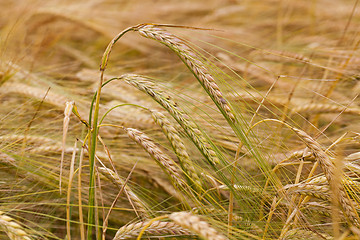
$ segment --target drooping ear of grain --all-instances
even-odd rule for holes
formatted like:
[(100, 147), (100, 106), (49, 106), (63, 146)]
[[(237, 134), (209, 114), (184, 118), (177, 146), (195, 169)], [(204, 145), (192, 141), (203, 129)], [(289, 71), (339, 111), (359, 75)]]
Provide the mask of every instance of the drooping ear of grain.
[(214, 165), (220, 162), (214, 150), (209, 142), (204, 135), (198, 128), (195, 123), (189, 120), (189, 118), (182, 110), (177, 104), (170, 99), (166, 97), (155, 87), (153, 83), (146, 78), (138, 75), (130, 74), (126, 74), (119, 77), (119, 79), (124, 81), (149, 95), (165, 109), (170, 113), (172, 117), (176, 120), (185, 131), (188, 136), (199, 150), (205, 157), (210, 164)]
[(190, 182), (196, 184), (196, 188), (201, 188), (202, 184), (199, 177), (189, 156), (187, 152), (184, 144), (179, 135), (177, 131), (167, 118), (166, 119), (165, 115), (157, 111), (152, 110), (151, 112), (153, 117), (155, 121), (161, 128), (164, 133), (170, 142), (175, 153), (179, 160), (180, 165), (185, 173), (187, 177)]
[(140, 145), (144, 150), (148, 152), (151, 157), (156, 160), (156, 161), (168, 175), (173, 183), (181, 189), (186, 189), (183, 179), (174, 161), (159, 148), (149, 137), (140, 131), (135, 129), (129, 128), (124, 128), (130, 138)]
[(207, 68), (203, 62), (191, 47), (186, 44), (185, 41), (173, 34), (165, 30), (154, 25), (149, 25), (145, 24), (141, 25), (134, 29), (138, 31), (141, 35), (147, 38), (153, 39), (163, 44), (168, 47), (175, 52), (192, 72), (206, 91), (211, 98), (228, 121), (235, 122), (236, 120), (235, 116), (228, 102), (224, 97), (213, 77), (210, 73)]
[[(192, 235), (192, 233), (173, 222), (169, 222), (155, 221), (149, 226), (147, 228), (145, 232), (148, 235), (154, 235), (158, 236), (171, 235), (175, 236)], [(117, 232), (113, 240), (118, 240), (131, 238), (135, 238), (140, 232), (149, 222), (150, 221), (144, 221), (146, 222), (141, 222), (137, 223), (129, 224), (120, 228)]]

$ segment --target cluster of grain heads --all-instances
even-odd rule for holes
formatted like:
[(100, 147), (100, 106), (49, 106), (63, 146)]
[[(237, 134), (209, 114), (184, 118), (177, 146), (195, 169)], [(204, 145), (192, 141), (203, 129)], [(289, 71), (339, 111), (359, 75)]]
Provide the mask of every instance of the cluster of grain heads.
[(348, 219), (349, 219), (351, 223), (357, 226), (360, 226), (359, 216), (358, 215), (353, 202), (348, 196), (346, 192), (342, 183), (342, 177), (343, 179), (342, 173), (338, 180), (335, 176), (337, 170), (334, 163), (321, 147), (320, 144), (303, 131), (299, 129), (291, 127), (292, 129), (302, 140), (307, 146), (314, 156), (319, 163), (330, 186), (330, 189), (334, 197), (338, 197), (339, 203)]
[(32, 239), (25, 229), (12, 218), (5, 214), (4, 212), (0, 211), (0, 225), (1, 227), (5, 232), (8, 236), (10, 240), (30, 240)]
[(177, 224), (173, 222), (159, 221), (155, 221), (150, 223), (150, 221), (146, 221), (142, 222), (129, 224), (120, 228), (116, 233), (115, 238), (114, 236), (113, 240), (118, 240), (125, 239), (134, 238), (139, 235), (139, 234), (144, 227), (147, 226), (145, 233), (148, 235), (164, 236), (167, 235), (177, 236), (192, 235), (192, 233), (186, 229)]
[(185, 146), (176, 129), (171, 123), (165, 116), (165, 115), (160, 112), (152, 110), (151, 112), (155, 122), (159, 125), (169, 141), (179, 161), (180, 165), (185, 173), (188, 179), (192, 183), (194, 183), (196, 188), (201, 188), (202, 184), (193, 164), (186, 150)]
[(207, 240), (226, 240), (227, 238), (220, 233), (209, 225), (206, 221), (201, 220), (199, 216), (193, 214), (188, 212), (175, 212), (169, 215), (170, 219), (179, 225), (197, 235)]
[(195, 76), (222, 113), (229, 123), (235, 123), (236, 118), (228, 102), (224, 97), (217, 84), (205, 65), (203, 60), (195, 53), (196, 51), (188, 45), (185, 41), (171, 33), (159, 27), (162, 25), (146, 24), (139, 24), (139, 25), (127, 28), (116, 36), (108, 45), (103, 55), (100, 70), (102, 71), (100, 84), (101, 86), (103, 80), (103, 76), (113, 45), (125, 34), (130, 31), (138, 31), (143, 36), (147, 38), (153, 39), (165, 45), (175, 52)]
[(159, 91), (149, 79), (138, 75), (132, 74), (126, 74), (119, 77), (119, 79), (124, 81), (150, 96), (157, 102), (165, 109), (169, 112), (172, 117), (177, 121), (184, 130), (189, 138), (195, 145), (208, 161), (212, 166), (220, 162), (214, 150), (209, 142), (204, 135), (198, 128), (189, 118), (176, 103), (172, 101), (169, 97), (164, 96), (161, 91)]

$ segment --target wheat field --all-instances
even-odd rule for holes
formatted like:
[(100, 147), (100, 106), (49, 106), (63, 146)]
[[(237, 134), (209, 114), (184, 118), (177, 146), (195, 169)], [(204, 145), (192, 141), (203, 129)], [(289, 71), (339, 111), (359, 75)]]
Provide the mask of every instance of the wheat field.
[(207, 240), (244, 239), (360, 239), (360, 124), (359, 75), (360, 57), (360, 16), (358, 0), (268, 0), (264, 1), (244, 0), (149, 1), (99, 0), (80, 1), (0, 0), (0, 239), (20, 240), (61, 239), (99, 240), (142, 239), (203, 239)]

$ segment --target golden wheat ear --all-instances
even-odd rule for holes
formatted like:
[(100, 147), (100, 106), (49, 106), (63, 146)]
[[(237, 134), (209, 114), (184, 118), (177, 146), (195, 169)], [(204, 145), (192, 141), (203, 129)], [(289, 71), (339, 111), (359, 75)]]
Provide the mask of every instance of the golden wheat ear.
[(148, 152), (151, 157), (156, 160), (156, 161), (163, 169), (169, 176), (172, 182), (173, 183), (180, 188), (186, 189), (187, 188), (181, 175), (174, 161), (168, 156), (146, 135), (140, 131), (135, 129), (129, 128), (124, 128), (128, 135), (130, 139), (134, 140), (137, 143), (147, 152)]
[(159, 125), (171, 144), (171, 145), (179, 160), (180, 165), (185, 173), (190, 182), (194, 183), (197, 189), (201, 189), (202, 184), (200, 179), (195, 169), (194, 165), (189, 156), (186, 149), (184, 144), (175, 128), (167, 118), (162, 113), (157, 111), (151, 110), (151, 112), (155, 122)]
[(138, 31), (141, 35), (147, 38), (153, 39), (163, 44), (173, 50), (180, 58), (190, 70), (198, 80), (208, 94), (218, 107), (230, 121), (235, 122), (236, 120), (235, 116), (228, 102), (223, 95), (219, 87), (203, 62), (195, 52), (184, 40), (169, 32), (163, 29), (158, 26), (150, 24), (143, 24), (133, 30)]
[[(173, 222), (159, 221), (154, 221), (146, 228), (145, 232), (147, 235), (164, 236), (169, 235), (176, 236), (180, 236), (193, 235), (191, 232), (177, 224)], [(138, 236), (140, 232), (143, 228), (149, 224), (149, 221), (144, 221), (146, 222), (141, 222), (137, 223), (129, 224), (120, 228), (116, 233), (115, 237), (112, 239), (115, 240), (127, 239), (131, 238), (133, 239)]]

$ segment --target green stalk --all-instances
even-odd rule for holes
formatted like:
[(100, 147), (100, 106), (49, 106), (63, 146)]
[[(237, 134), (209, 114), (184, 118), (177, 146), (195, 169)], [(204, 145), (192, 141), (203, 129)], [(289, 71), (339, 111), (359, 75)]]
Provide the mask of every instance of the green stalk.
[(98, 120), (99, 110), (100, 96), (102, 84), (103, 74), (103, 70), (101, 74), (101, 79), (99, 83), (99, 86), (97, 91), (95, 105), (93, 121), (92, 128), (90, 131), (92, 131), (91, 135), (90, 144), (90, 153), (89, 164), (90, 170), (89, 193), (89, 198), (88, 203), (89, 207), (88, 218), (88, 224), (87, 239), (90, 240), (92, 239), (92, 232), (95, 221), (94, 216), (95, 191), (95, 185), (94, 187), (95, 178), (94, 173), (95, 157), (97, 141), (98, 129)]
[[(92, 128), (90, 128), (91, 134), (91, 138), (89, 139), (90, 143), (89, 142), (90, 150), (89, 148), (90, 153), (89, 162), (90, 171), (89, 192), (89, 199), (88, 203), (89, 207), (88, 218), (88, 224), (87, 239), (92, 240), (93, 227), (95, 224), (94, 207), (95, 209), (95, 177), (94, 173), (95, 161), (95, 156), (97, 143), (98, 127), (99, 109), (101, 89), (103, 84), (104, 74), (110, 53), (113, 46), (125, 33), (133, 29), (132, 27), (131, 27), (118, 34), (108, 45), (103, 55), (101, 62), (100, 70), (101, 74), (99, 83), (96, 95), (94, 110), (94, 114), (92, 118), (93, 100), (92, 102), (89, 117), (89, 123)], [(91, 125), (91, 117), (93, 121)]]

